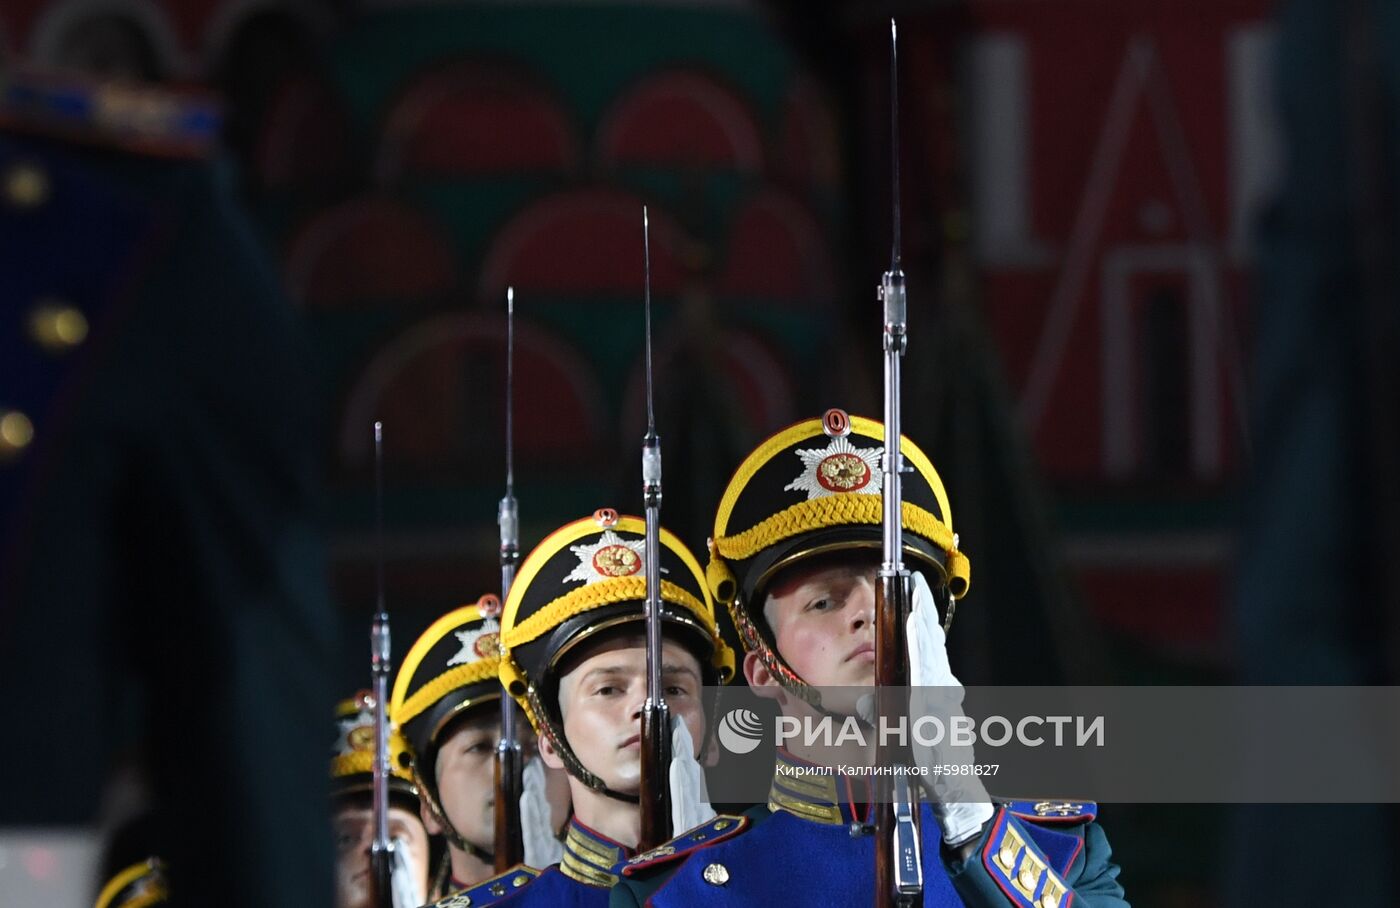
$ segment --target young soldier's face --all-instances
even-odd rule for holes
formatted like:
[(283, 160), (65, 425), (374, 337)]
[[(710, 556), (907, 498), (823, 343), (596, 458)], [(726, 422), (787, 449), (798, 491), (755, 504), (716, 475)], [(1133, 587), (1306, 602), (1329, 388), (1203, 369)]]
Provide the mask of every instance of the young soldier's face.
[[(451, 734), (440, 743), (435, 767), (436, 781), (441, 806), (455, 829), (469, 842), (489, 853), (494, 850), (494, 763), (500, 728), (499, 709), (478, 709), (475, 714), (457, 724)], [(441, 834), (443, 830), (425, 806), (422, 817), (430, 833)]]
[[(356, 801), (341, 806), (334, 815), (333, 824), (337, 854), (337, 908), (372, 908), (370, 854), (374, 833), (372, 808)], [(423, 824), (415, 814), (401, 807), (391, 804), (388, 817), (389, 835), (399, 848), (404, 848), (417, 891), (426, 897), (429, 859), (429, 838)]]
[[(644, 637), (638, 636), (607, 641), (590, 650), (560, 679), (559, 700), (565, 738), (584, 767), (601, 778), (610, 789), (625, 794), (635, 794), (640, 790), (641, 716), (646, 696), (646, 654)], [(701, 698), (702, 675), (699, 661), (687, 649), (668, 640), (663, 642), (663, 684), (670, 713), (685, 722), (698, 751), (704, 742), (706, 719)], [(560, 769), (564, 763), (543, 736), (539, 747), (547, 765)]]
[[(877, 561), (864, 559), (820, 560), (797, 564), (780, 574), (770, 589), (763, 611), (780, 656), (808, 684), (819, 687), (854, 687), (874, 685), (874, 623)], [(745, 659), (746, 674), (756, 687), (752, 663), (758, 662), (755, 656)], [(759, 683), (770, 680), (765, 672)]]

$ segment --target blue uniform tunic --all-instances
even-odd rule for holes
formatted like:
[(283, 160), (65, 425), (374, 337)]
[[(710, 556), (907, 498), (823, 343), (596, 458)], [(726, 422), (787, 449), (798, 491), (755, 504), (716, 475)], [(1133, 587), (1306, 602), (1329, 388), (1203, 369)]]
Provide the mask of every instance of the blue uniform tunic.
[[(796, 906), (869, 904), (874, 887), (874, 840), (868, 826), (873, 814), (861, 798), (868, 798), (868, 780), (842, 776), (799, 776), (777, 771), (768, 804), (738, 817), (721, 817), (625, 864), (611, 902), (612, 906)], [(1044, 801), (1002, 803), (966, 861), (954, 859), (943, 849), (938, 821), (927, 804), (920, 807), (925, 906), (1004, 906), (1122, 908), (1127, 904), (1102, 830), (1094, 822), (1095, 806), (1085, 802)], [(793, 760), (780, 752), (780, 765)]]

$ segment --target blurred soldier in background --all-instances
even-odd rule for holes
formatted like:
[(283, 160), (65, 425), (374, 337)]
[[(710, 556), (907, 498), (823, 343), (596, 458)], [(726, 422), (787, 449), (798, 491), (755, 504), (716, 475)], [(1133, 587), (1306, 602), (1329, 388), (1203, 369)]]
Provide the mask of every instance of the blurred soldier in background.
[[(1251, 469), (1242, 497), (1242, 524), (1233, 629), (1242, 684), (1390, 685), (1400, 676), (1400, 473), (1400, 374), (1395, 350), (1400, 347), (1397, 182), (1400, 170), (1394, 133), (1400, 110), (1400, 19), (1393, 3), (1292, 0), (1280, 5), (1275, 77), (1285, 164), (1278, 190), (1258, 227), (1258, 300), (1253, 309), (1253, 384), (1250, 401)], [(1395, 904), (1397, 819), (1393, 804), (1246, 806), (1235, 809), (1228, 841), (1226, 904), (1238, 908), (1256, 904), (1378, 906)], [(1343, 866), (1365, 872), (1341, 872), (1326, 863), (1288, 860), (1288, 873), (1277, 873), (1280, 859), (1309, 853), (1319, 829), (1342, 830), (1350, 843)]]
[(329, 905), (332, 881), (322, 733), (330, 649), (338, 637), (324, 587), (322, 548), (309, 518), (314, 488), (306, 363), (296, 320), (230, 191), (228, 172), (214, 158), (219, 114), (207, 97), (120, 84), (34, 77), (11, 71), (0, 80), (0, 303), (8, 328), (0, 333), (0, 684), (27, 744), (0, 749), (0, 776), (17, 780), (42, 765), (50, 785), (14, 786), (0, 802), (0, 827), (77, 826), (93, 823), (115, 753), (140, 739), (157, 814), (168, 827), (170, 892), (199, 892), (200, 905)]
[[(333, 809), (332, 822), (337, 851), (337, 908), (373, 908), (370, 851), (374, 834), (373, 809), (373, 770), (374, 732), (373, 697), (366, 690), (336, 707), (337, 731), (331, 762)], [(396, 730), (389, 738), (389, 837), (395, 844), (395, 861), (402, 859), (414, 892), (413, 906), (423, 903), (427, 891), (430, 859), (430, 838), (419, 815), (419, 791), (412, 779), (408, 743)]]
[[(443, 864), (434, 875), (429, 901), (466, 888), (494, 875), (494, 760), (499, 731), (500, 686), (498, 680), (499, 600), (491, 595), (475, 605), (454, 609), (432, 624), (407, 652), (394, 684), (390, 712), (412, 745), (412, 769), (419, 793), (421, 817), (429, 833), (445, 837), (448, 849)], [(483, 614), (483, 603), (494, 602), (492, 614)]]

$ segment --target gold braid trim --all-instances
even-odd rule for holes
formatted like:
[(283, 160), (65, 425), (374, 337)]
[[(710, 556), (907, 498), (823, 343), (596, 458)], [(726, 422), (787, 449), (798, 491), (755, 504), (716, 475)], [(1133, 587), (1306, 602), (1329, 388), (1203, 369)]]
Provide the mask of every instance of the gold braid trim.
[(828, 825), (840, 825), (844, 823), (840, 808), (832, 804), (815, 804), (807, 802), (775, 789), (770, 792), (768, 803), (770, 811), (782, 810), (802, 818)]
[(148, 908), (153, 905), (166, 903), (168, 899), (168, 891), (162, 884), (156, 883), (146, 892), (138, 895), (133, 898), (121, 903), (121, 908)]
[[(339, 779), (349, 775), (367, 774), (374, 771), (374, 750), (351, 750), (349, 754), (338, 754), (330, 759), (330, 778)], [(400, 763), (409, 746), (396, 729), (389, 733), (389, 774), (406, 782), (413, 782), (413, 776)]]
[[(593, 609), (621, 602), (644, 600), (646, 596), (646, 577), (625, 577), (609, 579), (577, 588), (553, 600), (519, 624), (506, 630), (502, 639), (507, 650), (528, 643), (551, 631), (568, 619)], [(661, 592), (663, 600), (686, 608), (698, 618), (701, 624), (712, 636), (716, 636), (713, 618), (699, 599), (678, 585), (663, 579)]]
[(561, 873), (580, 883), (594, 888), (609, 889), (616, 885), (620, 881), (618, 876), (595, 869), (569, 852), (566, 852), (559, 866)]
[(136, 899), (128, 898), (120, 902), (115, 901), (125, 889), (147, 876), (160, 873), (160, 863), (153, 858), (125, 868), (108, 881), (101, 891), (95, 903), (95, 908), (115, 908), (119, 905), (126, 906), (135, 904), (148, 905), (163, 901), (169, 896), (163, 880), (157, 879), (148, 884), (148, 891), (139, 895)]
[(610, 888), (618, 883), (620, 877), (609, 872), (621, 859), (624, 853), (620, 847), (608, 847), (591, 839), (581, 832), (575, 824), (570, 823), (564, 842), (564, 853), (560, 866), (560, 871), (571, 878), (595, 887)]
[[(745, 531), (713, 540), (714, 549), (724, 560), (741, 561), (751, 558), (772, 545), (805, 532), (854, 524), (879, 525), (883, 518), (883, 501), (880, 495), (846, 494), (812, 499), (789, 506)], [(953, 533), (933, 514), (909, 502), (902, 502), (902, 522), (904, 528), (930, 540), (946, 553), (949, 577), (961, 582), (949, 582), (957, 596), (966, 591), (970, 575), (970, 564), (967, 558), (955, 548)]]
[(499, 658), (489, 656), (478, 660), (454, 667), (427, 682), (404, 701), (394, 715), (395, 722), (402, 726), (425, 711), (450, 692), (465, 686), (497, 678), (499, 670)]
[(606, 848), (589, 840), (571, 825), (567, 835), (565, 844), (567, 849), (571, 848), (577, 851), (580, 856), (589, 859), (601, 868), (609, 868), (617, 863), (621, 858), (621, 849)]
[[(733, 560), (745, 560), (776, 543), (804, 532), (850, 524), (880, 524), (883, 518), (883, 501), (880, 495), (844, 494), (826, 496), (796, 503), (740, 533), (715, 539), (716, 548), (723, 557)], [(930, 539), (945, 551), (952, 548), (952, 534), (935, 516), (913, 504), (903, 501), (903, 526)]]
[[(785, 774), (775, 771), (772, 788), (781, 790), (791, 795), (820, 801), (824, 804), (834, 804), (838, 801), (835, 777), (831, 775), (812, 777)], [(784, 765), (779, 757), (778, 767)]]

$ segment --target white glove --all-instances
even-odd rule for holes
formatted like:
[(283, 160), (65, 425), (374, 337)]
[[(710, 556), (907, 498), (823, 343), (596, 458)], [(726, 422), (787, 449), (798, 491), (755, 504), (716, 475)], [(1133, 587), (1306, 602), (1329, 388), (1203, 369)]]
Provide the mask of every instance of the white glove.
[(979, 834), (994, 812), (989, 796), (976, 775), (934, 774), (934, 766), (940, 764), (964, 764), (975, 767), (973, 747), (954, 747), (947, 740), (951, 717), (962, 716), (963, 689), (951, 669), (946, 648), (946, 639), (933, 593), (923, 575), (914, 571), (911, 610), (906, 627), (912, 693), (910, 703), (911, 718), (934, 714), (944, 723), (945, 735), (941, 743), (932, 747), (921, 747), (916, 740), (912, 748), (916, 763), (927, 770), (921, 781), (932, 800), (931, 808), (939, 820), (945, 842), (954, 846), (962, 844)]
[(424, 904), (426, 894), (419, 891), (417, 879), (408, 861), (408, 844), (403, 838), (394, 838), (391, 853), (391, 888), (393, 905), (397, 908), (416, 908)]
[(672, 716), (672, 757), (669, 775), (673, 834), (678, 835), (712, 819), (717, 815), (709, 802), (705, 775), (695, 756), (695, 745), (686, 725), (679, 717)]
[(522, 838), (525, 864), (530, 867), (542, 869), (562, 861), (564, 850), (552, 827), (551, 806), (547, 798), (545, 768), (540, 757), (536, 755), (527, 762), (522, 771), (522, 793), (520, 801)]

